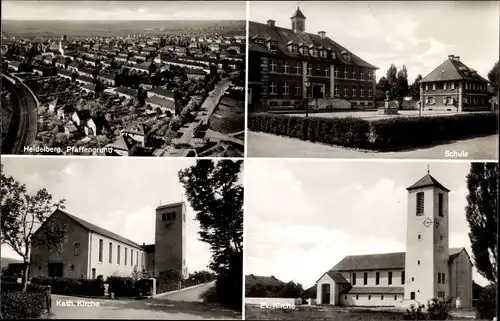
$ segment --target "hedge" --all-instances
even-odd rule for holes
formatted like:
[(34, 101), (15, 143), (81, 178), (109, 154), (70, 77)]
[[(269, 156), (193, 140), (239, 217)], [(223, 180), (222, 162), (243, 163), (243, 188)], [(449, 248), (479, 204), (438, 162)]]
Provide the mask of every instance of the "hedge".
[(448, 116), (407, 117), (395, 117), (371, 121), (355, 117), (338, 117), (328, 118), (291, 116), (260, 113), (250, 115), (248, 121), (248, 129), (256, 131), (332, 145), (381, 151), (386, 151), (406, 148), (426, 146), (437, 142), (464, 139), (476, 136), (496, 134), (498, 130), (497, 124), (498, 120), (498, 113), (494, 112), (484, 113), (467, 113)]
[(114, 293), (114, 297), (134, 297), (138, 295), (138, 291), (136, 289), (135, 285), (136, 281), (133, 278), (129, 277), (109, 276), (105, 282), (109, 284), (108, 293)]
[(22, 292), (22, 284), (15, 282), (2, 280), (1, 285), (1, 319), (18, 319), (39, 318), (46, 309), (48, 309), (48, 302), (50, 293), (48, 293), (49, 289), (48, 287), (35, 284), (28, 284), (26, 292)]
[(39, 319), (44, 311), (47, 307), (47, 293), (36, 293), (15, 291), (17, 292), (1, 293), (1, 319)]
[(31, 281), (32, 284), (37, 284), (47, 286), (51, 286), (52, 294), (71, 295), (98, 296), (104, 296), (104, 282), (100, 279), (91, 280), (85, 279), (75, 279), (60, 277), (34, 277)]

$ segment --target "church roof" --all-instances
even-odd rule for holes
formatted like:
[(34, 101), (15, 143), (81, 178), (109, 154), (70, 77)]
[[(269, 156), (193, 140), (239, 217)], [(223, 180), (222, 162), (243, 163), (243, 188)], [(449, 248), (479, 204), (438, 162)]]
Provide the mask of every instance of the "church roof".
[(183, 200), (182, 202), (171, 203), (169, 204), (161, 205), (156, 208), (156, 210), (164, 208), (167, 208), (180, 206), (185, 204)]
[[(368, 270), (400, 269), (405, 269), (405, 252), (397, 252), (395, 253), (373, 254), (365, 255), (345, 256), (342, 260), (328, 271), (345, 271)], [(450, 248), (449, 251), (450, 261), (453, 261), (465, 248)]]
[(292, 16), (291, 19), (298, 18), (306, 19), (305, 15), (302, 13), (299, 7), (298, 6), (295, 12)]
[[(342, 284), (347, 284), (351, 283), (347, 280), (345, 278), (341, 273), (332, 271), (326, 271), (320, 278), (320, 279), (326, 274), (333, 280), (337, 283)], [(317, 282), (316, 280), (316, 284), (319, 280), (319, 278)]]
[(408, 190), (412, 190), (426, 187), (435, 186), (447, 192), (449, 192), (449, 190), (440, 183), (432, 176), (428, 173), (428, 174), (421, 178), (421, 179), (411, 186), (406, 189)]
[(109, 238), (123, 243), (137, 248), (142, 248), (142, 246), (130, 240), (110, 231), (93, 224), (59, 209), (56, 209), (52, 215), (57, 213), (65, 215), (77, 223), (85, 229), (90, 232), (96, 233)]

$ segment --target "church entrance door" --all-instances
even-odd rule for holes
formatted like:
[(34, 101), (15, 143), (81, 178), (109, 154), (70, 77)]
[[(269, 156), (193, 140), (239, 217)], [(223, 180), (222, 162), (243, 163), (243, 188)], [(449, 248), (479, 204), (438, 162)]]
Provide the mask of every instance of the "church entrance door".
[(330, 284), (322, 284), (322, 294), (321, 303), (324, 304), (331, 304), (331, 288)]

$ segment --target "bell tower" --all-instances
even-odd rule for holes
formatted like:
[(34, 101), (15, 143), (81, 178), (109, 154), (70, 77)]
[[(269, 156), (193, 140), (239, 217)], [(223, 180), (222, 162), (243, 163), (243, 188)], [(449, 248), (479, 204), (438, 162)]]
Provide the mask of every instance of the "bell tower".
[(404, 298), (412, 303), (427, 304), (427, 301), (433, 298), (441, 298), (448, 297), (450, 277), (448, 273), (449, 247), (448, 189), (438, 182), (430, 173), (430, 169), (428, 167), (427, 174), (414, 184), (408, 188), (407, 231), (405, 266)]
[(306, 18), (304, 14), (303, 14), (300, 9), (298, 5), (297, 8), (295, 12), (291, 18), (292, 30), (295, 32), (305, 32), (305, 22)]
[(186, 207), (184, 202), (180, 202), (160, 206), (156, 208), (155, 233), (154, 273), (156, 277), (163, 271), (174, 269), (180, 271), (185, 278), (187, 277), (186, 259), (186, 246), (185, 242), (186, 236)]

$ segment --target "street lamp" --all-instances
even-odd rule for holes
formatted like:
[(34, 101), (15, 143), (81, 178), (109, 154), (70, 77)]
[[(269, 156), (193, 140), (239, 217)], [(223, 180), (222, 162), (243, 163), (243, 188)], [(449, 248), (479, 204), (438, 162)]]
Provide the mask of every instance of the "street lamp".
[(304, 100), (305, 105), (306, 109), (306, 117), (308, 117), (308, 108), (310, 100), (311, 102), (309, 95), (310, 97), (310, 92), (311, 82), (309, 77), (308, 76), (305, 80), (306, 92), (306, 97)]

